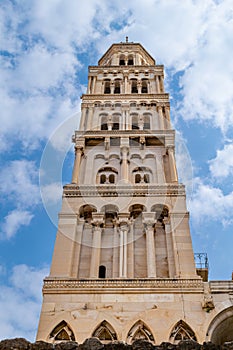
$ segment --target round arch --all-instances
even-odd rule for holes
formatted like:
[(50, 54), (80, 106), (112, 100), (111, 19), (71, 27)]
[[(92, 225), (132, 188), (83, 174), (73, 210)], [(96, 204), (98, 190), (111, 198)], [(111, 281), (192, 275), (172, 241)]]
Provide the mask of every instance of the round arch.
[(207, 335), (207, 340), (208, 340), (218, 345), (222, 345), (225, 342), (233, 341), (233, 306), (232, 306), (228, 308), (224, 310), (223, 310), (218, 314), (215, 317), (211, 322), (208, 328)]

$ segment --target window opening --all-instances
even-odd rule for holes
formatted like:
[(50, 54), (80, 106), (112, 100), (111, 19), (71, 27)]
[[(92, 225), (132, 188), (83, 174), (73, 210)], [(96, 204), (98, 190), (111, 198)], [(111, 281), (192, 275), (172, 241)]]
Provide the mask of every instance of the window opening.
[(104, 93), (105, 94), (110, 94), (111, 90), (110, 92), (110, 80), (105, 80)]
[(106, 267), (104, 265), (100, 265), (99, 268), (99, 276), (98, 274), (99, 278), (106, 278)]

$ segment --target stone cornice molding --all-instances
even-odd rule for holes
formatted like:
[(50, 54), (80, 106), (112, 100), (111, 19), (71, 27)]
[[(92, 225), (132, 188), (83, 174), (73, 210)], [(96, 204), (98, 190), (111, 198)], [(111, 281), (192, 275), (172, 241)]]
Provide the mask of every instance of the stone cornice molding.
[(142, 94), (134, 93), (136, 94), (130, 93), (126, 94), (84, 94), (80, 97), (83, 101), (90, 100), (98, 101), (102, 100), (107, 101), (112, 100), (116, 101), (123, 100), (142, 100), (144, 101), (150, 99), (154, 100), (158, 100), (158, 102), (164, 102), (164, 100), (169, 103), (169, 95), (168, 93), (150, 94), (140, 93)]
[(178, 185), (174, 184), (160, 185), (138, 185), (130, 186), (126, 185), (122, 186), (108, 185), (80, 185), (68, 184), (63, 187), (63, 197), (94, 197), (98, 196), (109, 197), (113, 197), (130, 196), (135, 197), (139, 196), (147, 197), (160, 196), (164, 197), (169, 196), (185, 196), (185, 189), (184, 185), (180, 184)]
[(67, 292), (74, 293), (117, 293), (122, 293), (122, 289), (124, 289), (124, 293), (159, 293), (163, 292), (170, 293), (203, 293), (204, 288), (202, 279), (139, 279), (106, 279), (102, 280), (92, 279), (81, 280), (64, 278), (56, 278), (48, 277), (44, 280), (43, 293), (46, 294), (53, 293), (57, 294)]

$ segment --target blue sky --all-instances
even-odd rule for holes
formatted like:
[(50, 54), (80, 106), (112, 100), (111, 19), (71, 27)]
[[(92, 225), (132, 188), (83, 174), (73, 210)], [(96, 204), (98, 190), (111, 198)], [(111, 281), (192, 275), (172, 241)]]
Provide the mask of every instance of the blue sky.
[(164, 64), (166, 89), (171, 98), (171, 114), (173, 125), (177, 132), (177, 146), (176, 155), (180, 181), (186, 184), (192, 238), (195, 252), (207, 252), (210, 266), (210, 280), (230, 279), (232, 270), (233, 192), (232, 184), (233, 166), (233, 147), (232, 136), (233, 114), (233, 13), (231, 0), (184, 0), (132, 0), (124, 1), (90, 0), (86, 1), (62, 0), (1, 0), (0, 5), (0, 90), (1, 110), (0, 149), (1, 153), (0, 168), (1, 211), (0, 234), (0, 338), (24, 337), (34, 341), (41, 304), (41, 287), (43, 277), (48, 274), (56, 232), (57, 215), (60, 205), (62, 184), (70, 182), (73, 158), (71, 138), (74, 129), (78, 128), (80, 112), (80, 96), (86, 89), (88, 65), (94, 65), (112, 43), (124, 41), (127, 34), (130, 41), (140, 42), (156, 60), (158, 64)]

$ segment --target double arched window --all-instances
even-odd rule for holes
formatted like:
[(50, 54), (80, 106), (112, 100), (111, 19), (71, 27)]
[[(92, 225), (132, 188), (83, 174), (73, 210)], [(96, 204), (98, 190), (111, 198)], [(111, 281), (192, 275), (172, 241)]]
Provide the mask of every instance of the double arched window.
[(149, 168), (145, 167), (138, 167), (133, 170), (134, 180), (135, 184), (143, 184), (150, 183), (151, 178), (152, 174), (151, 170)]
[(111, 167), (106, 167), (99, 169), (97, 176), (97, 183), (102, 184), (112, 184), (116, 183), (116, 178), (118, 174), (118, 172), (115, 168)]

